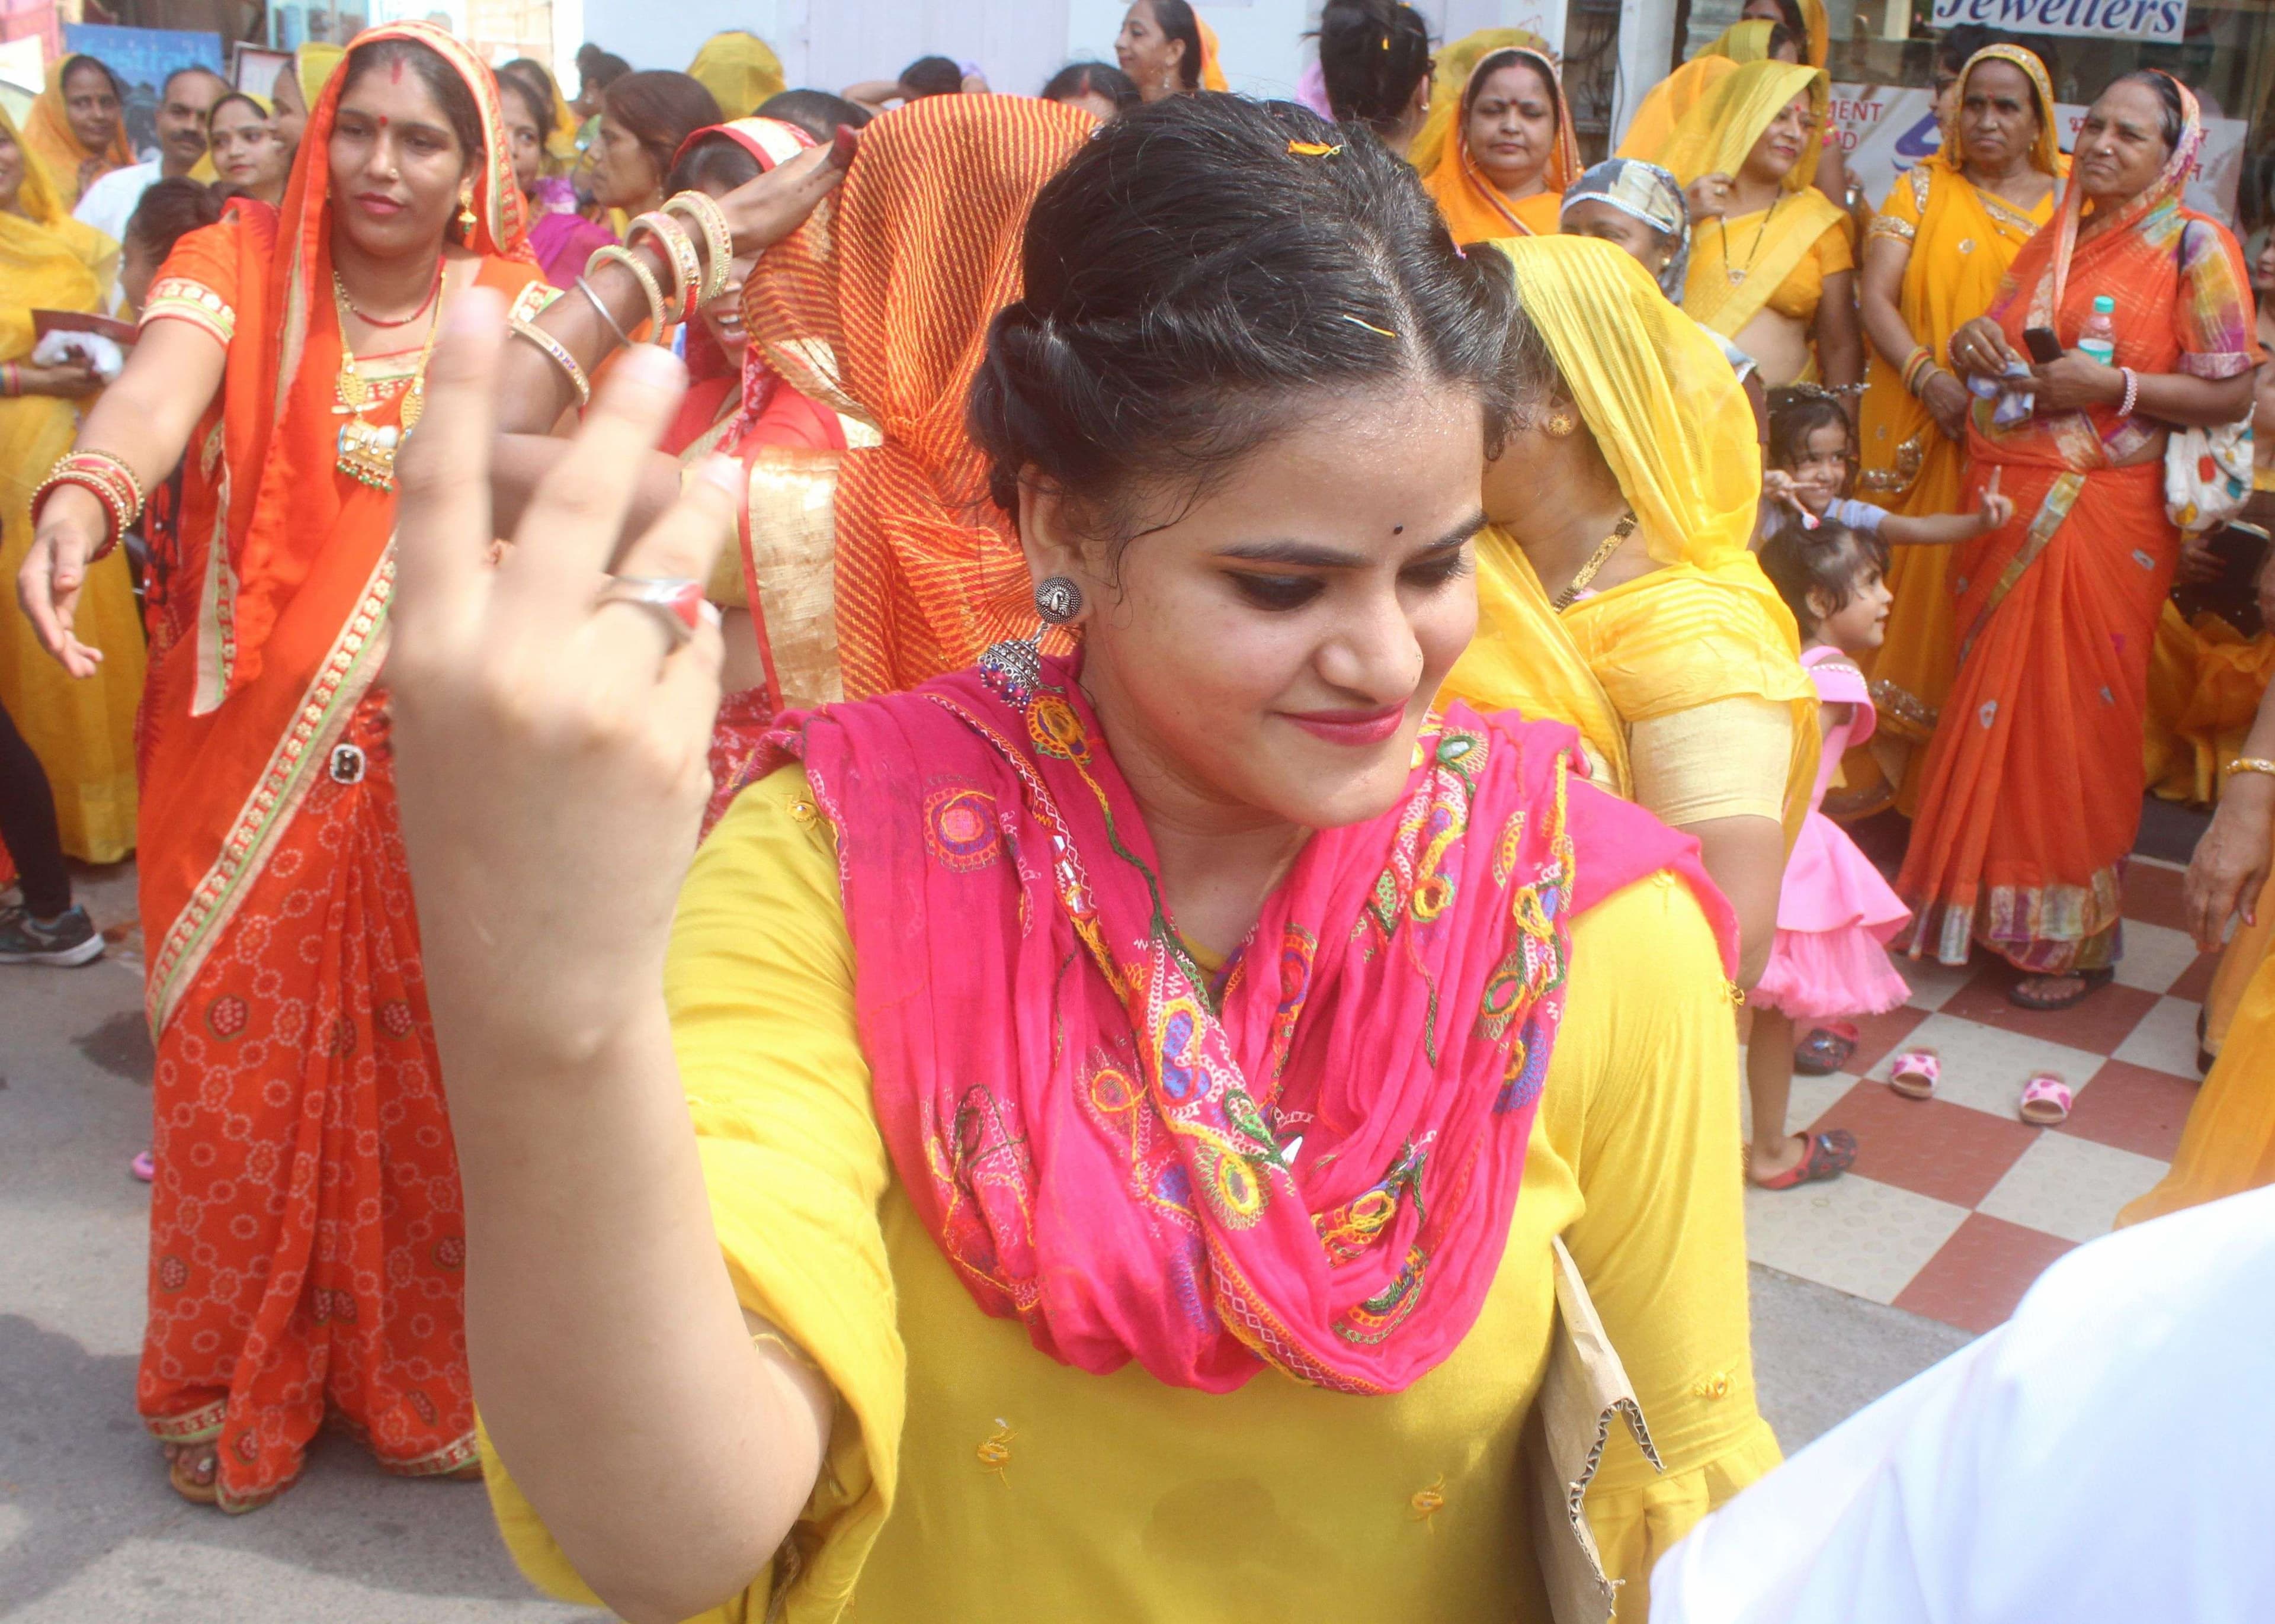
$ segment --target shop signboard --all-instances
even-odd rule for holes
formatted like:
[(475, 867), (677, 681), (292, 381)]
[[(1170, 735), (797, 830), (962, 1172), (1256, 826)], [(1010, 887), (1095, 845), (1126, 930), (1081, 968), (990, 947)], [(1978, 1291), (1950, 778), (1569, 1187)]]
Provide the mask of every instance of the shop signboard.
[(1931, 22), (1938, 31), (1971, 24), (2024, 34), (2038, 34), (2175, 43), (2181, 40), (2188, 10), (2187, 0), (1934, 0)]

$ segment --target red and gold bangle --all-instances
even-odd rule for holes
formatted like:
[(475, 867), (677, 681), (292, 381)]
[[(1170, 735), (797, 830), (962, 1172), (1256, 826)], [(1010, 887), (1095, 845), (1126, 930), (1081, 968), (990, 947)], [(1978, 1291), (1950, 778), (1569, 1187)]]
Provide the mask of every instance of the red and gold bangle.
[(732, 235), (723, 209), (714, 199), (699, 190), (686, 190), (674, 195), (662, 205), (663, 213), (676, 216), (684, 215), (703, 236), (707, 257), (700, 303), (708, 303), (724, 292), (731, 277), (733, 253)]
[(106, 555), (142, 512), (145, 498), (139, 479), (124, 461), (109, 452), (82, 449), (61, 457), (31, 495), (30, 515), (35, 528), (47, 496), (64, 485), (75, 485), (92, 493), (102, 505), (110, 522), (106, 535), (87, 562), (93, 563)]
[(593, 251), (587, 262), (586, 273), (589, 276), (595, 267), (604, 263), (622, 263), (635, 278), (648, 302), (651, 325), (647, 342), (662, 344), (669, 322), (665, 298), (656, 277), (639, 256), (620, 245), (608, 244)]
[(17, 397), (21, 396), (21, 369), (17, 362), (0, 362), (0, 395), (8, 397)]
[(629, 223), (625, 234), (625, 247), (631, 248), (644, 233), (654, 238), (675, 275), (671, 302), (677, 313), (674, 319), (682, 323), (694, 321), (705, 289), (702, 263), (692, 237), (679, 222), (660, 210), (640, 214)]
[(1903, 384), (1908, 392), (1916, 395), (1925, 371), (1934, 366), (1933, 351), (1924, 345), (1916, 345), (1908, 357), (1901, 370)]

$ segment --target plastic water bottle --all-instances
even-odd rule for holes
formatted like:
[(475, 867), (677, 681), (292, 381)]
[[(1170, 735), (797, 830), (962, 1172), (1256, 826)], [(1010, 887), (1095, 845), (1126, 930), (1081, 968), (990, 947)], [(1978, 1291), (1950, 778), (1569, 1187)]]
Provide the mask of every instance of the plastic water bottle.
[(2075, 348), (2091, 359), (2105, 366), (2114, 365), (2113, 298), (2101, 295), (2093, 300), (2091, 312), (2082, 327)]

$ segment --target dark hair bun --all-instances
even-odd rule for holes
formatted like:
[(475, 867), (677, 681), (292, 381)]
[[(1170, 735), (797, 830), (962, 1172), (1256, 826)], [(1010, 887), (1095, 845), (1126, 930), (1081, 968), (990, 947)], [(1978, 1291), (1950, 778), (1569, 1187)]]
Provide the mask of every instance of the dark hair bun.
[(1023, 249), (1024, 297), (998, 313), (968, 402), (969, 431), (991, 464), (991, 496), (1014, 513), (1019, 480), (1030, 470), (1119, 525), (1138, 486), (1203, 489), (1214, 472), (1274, 435), (1315, 391), (1423, 379), (1471, 390), (1488, 407), (1487, 432), (1498, 431), (1504, 347), (1516, 314), (1513, 282), (1499, 255), (1461, 256), (1413, 170), (1366, 134), (1335, 128), (1300, 106), (1215, 96), (1168, 99), (1135, 110), (1102, 129), (1036, 197)]
[(1432, 65), (1426, 23), (1414, 7), (1390, 0), (1326, 0), (1317, 32), (1319, 58), (1329, 102), (1338, 120), (1364, 124), (1386, 134), (1405, 113), (1417, 87), (1429, 73)]

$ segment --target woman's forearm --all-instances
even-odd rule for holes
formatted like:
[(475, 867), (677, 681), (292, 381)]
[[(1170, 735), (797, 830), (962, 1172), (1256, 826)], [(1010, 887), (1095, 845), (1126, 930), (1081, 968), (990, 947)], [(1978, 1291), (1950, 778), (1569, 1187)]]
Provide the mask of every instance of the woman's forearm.
[[(495, 438), (491, 465), (492, 521), (500, 534), (510, 533), (518, 524), (530, 498), (546, 479), (575, 449), (572, 442), (541, 434), (503, 432)], [(624, 527), (624, 534), (639, 534), (676, 501), (680, 492), (680, 465), (675, 457), (661, 452), (652, 452), (643, 460)]]
[[(1821, 375), (1827, 387), (1838, 389), (1858, 382), (1863, 373), (1863, 348), (1853, 298), (1851, 273), (1843, 272), (1826, 277), (1814, 330)], [(1851, 418), (1855, 415), (1853, 400), (1848, 402)]]
[(1879, 236), (1867, 241), (1858, 281), (1858, 306), (1865, 333), (1884, 360), (1901, 372), (1919, 340), (1911, 331), (1898, 307), (1901, 286), (1912, 250), (1909, 243)]
[(1785, 830), (1778, 820), (1754, 814), (1710, 819), (1681, 826), (1679, 830), (1699, 841), (1701, 863), (1735, 910), (1740, 934), (1739, 986), (1752, 987), (1765, 968), (1774, 943), (1778, 906), (1786, 858)]
[[(607, 309), (616, 326), (604, 320), (586, 292), (573, 288), (551, 303), (533, 322), (566, 348), (589, 377), (612, 351), (623, 348), (616, 329), (630, 336), (652, 316), (645, 291), (634, 274), (619, 261), (611, 260), (586, 272), (584, 279)], [(577, 401), (573, 386), (557, 362), (528, 341), (517, 341), (508, 345), (500, 365), (499, 427), (501, 434), (545, 434)], [(652, 242), (643, 239), (633, 250), (669, 297), (673, 274)]]
[(679, 1620), (713, 1606), (747, 1586), (765, 1567), (812, 1492), (826, 1443), (831, 1401), (826, 1384), (767, 1342), (754, 1346), (720, 1252), (660, 993), (638, 1029), (603, 1040), (587, 1060), (539, 1069), (512, 1053), (486, 1053), (477, 1013), (450, 1007), (448, 940), (440, 963), (429, 956), (438, 1026), (452, 1063), (452, 1109), (467, 1219), (467, 1331), (477, 1398), (498, 1454), (572, 1565), (611, 1607), (637, 1624)]
[(2182, 374), (2140, 374), (2135, 413), (2174, 425), (2211, 427), (2241, 421), (2252, 408), (2253, 374), (2247, 372), (2231, 379), (2213, 381)]
[(125, 461), (147, 492), (166, 479), (179, 461), (198, 421), (220, 385), (227, 352), (214, 337), (183, 321), (167, 320), (151, 323), (134, 347), (121, 374), (97, 397), (84, 419), (75, 443), (79, 447), (103, 450)]

